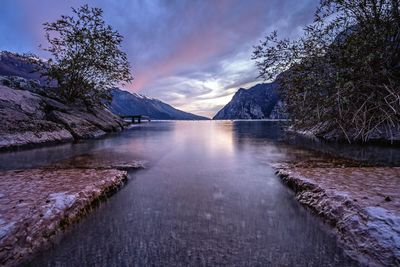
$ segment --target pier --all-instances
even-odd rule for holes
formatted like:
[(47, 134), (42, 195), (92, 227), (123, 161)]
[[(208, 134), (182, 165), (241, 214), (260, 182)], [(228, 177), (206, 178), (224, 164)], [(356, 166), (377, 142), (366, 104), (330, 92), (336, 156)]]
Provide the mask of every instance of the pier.
[(132, 124), (138, 123), (141, 123), (143, 119), (144, 120), (145, 120), (149, 122), (151, 121), (150, 117), (142, 115), (120, 115), (121, 118), (125, 120), (126, 119), (132, 120), (131, 121)]

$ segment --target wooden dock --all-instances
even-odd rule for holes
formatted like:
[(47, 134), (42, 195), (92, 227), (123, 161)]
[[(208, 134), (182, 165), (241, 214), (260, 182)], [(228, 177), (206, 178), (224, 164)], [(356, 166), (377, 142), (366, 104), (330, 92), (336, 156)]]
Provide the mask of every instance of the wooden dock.
[(125, 120), (126, 119), (132, 120), (131, 121), (132, 124), (138, 123), (141, 123), (143, 119), (144, 120), (145, 120), (149, 122), (151, 121), (150, 117), (142, 115), (120, 115), (121, 118)]

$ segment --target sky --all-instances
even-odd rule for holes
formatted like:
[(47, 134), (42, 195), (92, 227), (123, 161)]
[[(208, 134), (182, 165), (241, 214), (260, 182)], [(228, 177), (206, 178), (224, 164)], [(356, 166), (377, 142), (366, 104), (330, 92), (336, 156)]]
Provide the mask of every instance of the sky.
[(46, 45), (42, 23), (54, 21), (64, 14), (71, 14), (71, 7), (78, 7), (84, 4), (104, 9), (104, 20), (125, 37), (121, 48), (127, 53), (135, 80), (130, 84), (125, 85), (123, 89), (156, 98), (168, 103), (177, 108), (200, 115), (211, 117), (229, 101), (238, 88), (248, 88), (257, 83), (263, 82), (258, 76), (258, 72), (251, 58), (253, 48), (265, 35), (276, 29), (281, 37), (295, 38), (300, 35), (303, 27), (312, 21), (314, 12), (319, 0), (91, 0), (87, 1), (77, 0), (64, 1), (48, 0), (1, 0), (0, 5), (0, 50), (4, 50), (22, 53), (31, 52), (47, 58), (47, 54), (39, 49), (39, 44)]

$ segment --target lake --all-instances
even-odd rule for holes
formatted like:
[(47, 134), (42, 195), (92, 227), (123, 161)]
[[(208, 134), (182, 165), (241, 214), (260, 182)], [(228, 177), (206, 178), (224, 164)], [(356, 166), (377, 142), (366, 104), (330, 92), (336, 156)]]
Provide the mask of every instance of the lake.
[[(147, 160), (147, 169), (129, 172), (128, 184), (75, 225), (71, 226), (63, 238), (35, 258), (28, 266), (358, 266), (348, 258), (328, 226), (296, 201), (294, 193), (281, 182), (270, 164), (290, 159), (301, 160), (310, 156), (306, 147), (326, 153), (331, 151), (354, 158), (369, 159), (368, 149), (362, 153), (356, 149), (341, 149), (322, 144), (285, 136), (278, 123), (265, 121), (254, 122), (242, 121), (164, 121), (137, 125), (119, 134), (111, 135), (101, 139), (1, 154), (0, 169), (27, 168), (43, 166), (79, 155), (91, 155), (142, 160)], [(381, 164), (397, 164), (399, 159), (382, 148), (382, 154), (387, 157)]]

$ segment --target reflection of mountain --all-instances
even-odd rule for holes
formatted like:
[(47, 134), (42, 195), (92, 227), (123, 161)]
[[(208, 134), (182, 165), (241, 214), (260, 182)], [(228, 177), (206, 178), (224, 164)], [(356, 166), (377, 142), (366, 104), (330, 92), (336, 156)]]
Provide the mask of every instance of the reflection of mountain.
[(113, 98), (112, 102), (110, 106), (111, 111), (116, 114), (123, 115), (143, 115), (148, 116), (153, 119), (178, 120), (205, 120), (209, 118), (196, 115), (179, 110), (157, 99), (147, 97), (139, 94), (133, 93), (118, 89), (113, 89), (112, 92)]
[(264, 83), (262, 84), (258, 84), (246, 90), (247, 89), (240, 88), (235, 94), (230, 102), (215, 115), (213, 119), (264, 119), (271, 118), (278, 119), (287, 117), (283, 110), (284, 110), (284, 106), (277, 93), (277, 83)]
[(232, 124), (233, 126), (232, 131), (235, 138), (239, 143), (244, 142), (247, 140), (255, 140), (259, 139), (264, 140), (271, 140), (276, 141), (284, 139), (286, 136), (281, 124), (278, 124), (278, 122), (264, 121), (255, 122), (251, 121), (233, 121)]

